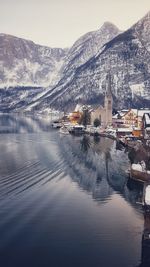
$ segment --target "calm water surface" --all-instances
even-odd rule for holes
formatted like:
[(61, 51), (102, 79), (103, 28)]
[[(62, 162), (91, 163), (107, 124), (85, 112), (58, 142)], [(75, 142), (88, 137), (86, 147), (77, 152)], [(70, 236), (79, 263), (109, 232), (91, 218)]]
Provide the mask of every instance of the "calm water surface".
[(50, 121), (47, 117), (29, 117), (9, 115), (0, 115), (0, 267), (48, 267), (124, 267), (147, 266), (149, 250), (145, 255), (145, 246), (142, 241), (144, 226), (144, 216), (142, 208), (139, 202), (142, 192), (141, 187), (129, 182), (126, 172), (129, 166), (128, 154), (124, 151), (116, 149), (116, 143), (108, 138), (88, 137), (74, 137), (70, 135), (63, 136), (56, 130), (49, 129)]

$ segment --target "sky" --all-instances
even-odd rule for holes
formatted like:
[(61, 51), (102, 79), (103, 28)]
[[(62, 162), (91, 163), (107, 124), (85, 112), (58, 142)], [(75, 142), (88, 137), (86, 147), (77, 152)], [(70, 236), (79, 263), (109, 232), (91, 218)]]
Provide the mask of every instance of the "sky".
[(0, 33), (4, 33), (9, 34), (34, 41), (36, 43), (52, 47), (71, 47), (75, 41), (84, 34), (90, 31), (97, 30), (100, 28), (105, 21), (113, 22), (120, 30), (126, 30), (144, 16), (150, 9), (150, 0), (0, 0)]

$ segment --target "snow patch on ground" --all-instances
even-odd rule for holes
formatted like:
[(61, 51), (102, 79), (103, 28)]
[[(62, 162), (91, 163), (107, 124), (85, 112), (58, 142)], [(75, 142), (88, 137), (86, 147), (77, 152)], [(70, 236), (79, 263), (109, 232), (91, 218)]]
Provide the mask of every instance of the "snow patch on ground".
[(130, 85), (131, 90), (132, 94), (132, 100), (134, 97), (134, 95), (138, 95), (142, 97), (143, 95), (144, 97), (144, 93), (145, 87), (144, 83), (140, 83), (142, 84), (134, 84)]

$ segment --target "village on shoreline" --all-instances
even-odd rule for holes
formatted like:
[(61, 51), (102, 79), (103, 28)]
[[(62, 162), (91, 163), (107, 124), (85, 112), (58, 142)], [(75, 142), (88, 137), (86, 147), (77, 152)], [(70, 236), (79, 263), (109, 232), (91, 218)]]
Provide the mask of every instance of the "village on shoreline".
[(129, 149), (133, 154), (138, 155), (138, 160), (132, 162), (130, 172), (130, 177), (136, 180), (144, 182), (144, 203), (146, 206), (150, 206), (150, 109), (134, 109), (132, 108), (128, 109), (124, 109), (117, 111), (113, 112), (113, 100), (111, 88), (111, 77), (109, 73), (106, 78), (107, 82), (104, 101), (104, 106), (93, 106), (87, 105), (77, 104), (74, 110), (70, 113), (66, 114), (58, 120), (53, 120), (51, 126), (54, 128), (59, 128), (59, 132), (64, 135), (68, 134), (79, 135), (85, 134), (92, 135), (97, 135), (109, 138), (116, 140), (116, 142)]

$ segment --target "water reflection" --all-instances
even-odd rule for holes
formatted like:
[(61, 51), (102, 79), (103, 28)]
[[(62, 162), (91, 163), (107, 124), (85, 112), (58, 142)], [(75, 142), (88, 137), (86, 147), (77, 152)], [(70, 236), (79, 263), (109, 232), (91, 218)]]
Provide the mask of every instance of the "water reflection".
[[(128, 201), (134, 205), (137, 205), (141, 196), (141, 191), (136, 187), (132, 190), (131, 182), (128, 182), (128, 176), (126, 172), (129, 167), (128, 154), (111, 139), (100, 137), (96, 135), (92, 137), (85, 135), (80, 137), (68, 136), (59, 137), (59, 134), (55, 131), (57, 133), (60, 153), (60, 158), (62, 158), (62, 154), (66, 165), (65, 168), (65, 172), (71, 176), (73, 181), (76, 181), (82, 190), (85, 190), (92, 195), (93, 199), (102, 204), (101, 200), (106, 201), (108, 200), (115, 190), (120, 194)], [(41, 162), (48, 167), (49, 163), (45, 156), (47, 152), (43, 145), (39, 146), (41, 150), (40, 152), (33, 149), (31, 152), (32, 143), (30, 144), (28, 140), (24, 139), (24, 154), (22, 155), (19, 144), (19, 140), (18, 137), (13, 145), (9, 146), (10, 139), (8, 136), (7, 141), (7, 145), (2, 142), (0, 143), (1, 151), (5, 151), (1, 160), (3, 167), (1, 169), (1, 173), (5, 173), (15, 169), (17, 172), (17, 170), (24, 158), (24, 162), (28, 161), (29, 153), (34, 159), (38, 156)], [(33, 117), (29, 116), (21, 116), (8, 114), (0, 115), (0, 133), (35, 133), (45, 131), (49, 132), (51, 119), (50, 117), (36, 116)], [(133, 151), (130, 151), (129, 157), (132, 162), (133, 154), (132, 156)], [(51, 151), (51, 158), (54, 156), (53, 151)], [(41, 158), (41, 151), (43, 156)]]
[(136, 164), (142, 161), (144, 161), (146, 165), (146, 168), (149, 169), (150, 169), (150, 156), (149, 151), (150, 151), (148, 147), (146, 149), (143, 145), (139, 145), (139, 148), (138, 146), (134, 148), (130, 148), (127, 150), (129, 159), (132, 165), (134, 163)]
[(88, 191), (86, 192), (92, 193), (93, 198), (99, 200), (105, 199), (111, 194), (113, 190), (109, 186), (105, 179), (103, 179), (105, 176), (105, 163), (99, 155), (101, 152), (101, 147), (100, 149), (101, 144), (99, 144), (99, 147), (94, 145), (96, 144), (92, 142), (92, 140), (89, 136), (79, 137), (74, 137), (70, 136), (67, 138), (62, 138), (60, 145), (61, 150), (64, 156), (66, 163), (68, 166), (67, 170), (74, 181), (76, 181), (82, 189)]
[(134, 187), (134, 192), (129, 185), (128, 178), (127, 170), (129, 167), (128, 154), (121, 150), (116, 150), (116, 144), (113, 140), (106, 138), (91, 137), (87, 136), (79, 137), (66, 136), (61, 138), (60, 146), (61, 152), (64, 156), (65, 160), (68, 165), (67, 171), (74, 181), (76, 181), (82, 189), (92, 194), (93, 199), (94, 199), (100, 203), (107, 201), (115, 190), (119, 193), (128, 201), (137, 207), (141, 196), (141, 189)]
[(145, 212), (144, 215), (144, 228), (142, 237), (141, 246), (141, 262), (139, 266), (137, 267), (149, 267), (150, 265), (150, 214), (149, 212)]
[[(50, 118), (40, 117), (19, 116), (10, 114), (0, 118), (2, 128), (9, 126), (9, 134), (0, 134), (0, 148), (3, 153), (0, 154), (0, 218), (0, 234), (1, 238), (0, 249), (0, 260), (2, 260), (2, 266), (13, 266), (17, 267), (24, 266), (64, 266), (68, 267), (79, 266), (103, 266), (107, 267), (114, 266), (120, 266), (125, 267), (138, 265), (140, 257), (140, 246), (141, 238), (143, 218), (142, 210), (138, 203), (141, 195), (141, 189), (128, 181), (127, 171), (129, 164), (128, 155), (122, 150), (116, 150), (116, 144), (113, 140), (96, 136), (92, 137), (86, 136), (76, 137), (69, 135), (60, 136), (57, 130), (50, 130)], [(141, 262), (146, 257), (142, 256)], [(5, 264), (8, 257), (8, 265)]]
[(72, 177), (73, 181), (77, 182), (81, 189), (86, 191), (92, 195), (93, 199), (97, 201), (100, 204), (107, 203), (114, 193), (117, 192), (131, 204), (138, 209), (139, 212), (143, 213), (141, 202), (142, 204), (143, 190), (143, 183), (137, 182), (130, 179), (128, 175), (129, 164), (128, 151), (122, 148), (116, 149), (116, 142), (110, 139), (97, 136), (89, 137), (91, 136), (76, 137), (68, 136), (66, 137), (62, 137), (60, 145), (61, 153), (63, 153), (67, 166), (68, 166), (66, 171)]
[(121, 151), (125, 150), (124, 146), (119, 142), (116, 142), (116, 150), (121, 150)]
[(90, 145), (91, 145), (89, 136), (85, 135), (84, 135), (80, 142), (81, 144), (81, 149), (83, 152), (87, 152), (90, 147)]
[(51, 120), (53, 119), (58, 117), (54, 115), (52, 116), (54, 117), (48, 116), (31, 116), (14, 114), (0, 114), (0, 133), (29, 133), (45, 131), (49, 131), (51, 127), (50, 128)]
[(127, 182), (127, 187), (130, 193), (129, 196), (131, 204), (132, 203), (136, 203), (142, 205), (143, 197), (143, 183), (141, 182), (136, 181), (129, 178)]
[(96, 134), (93, 136), (94, 143), (97, 144), (100, 142), (100, 136)]

